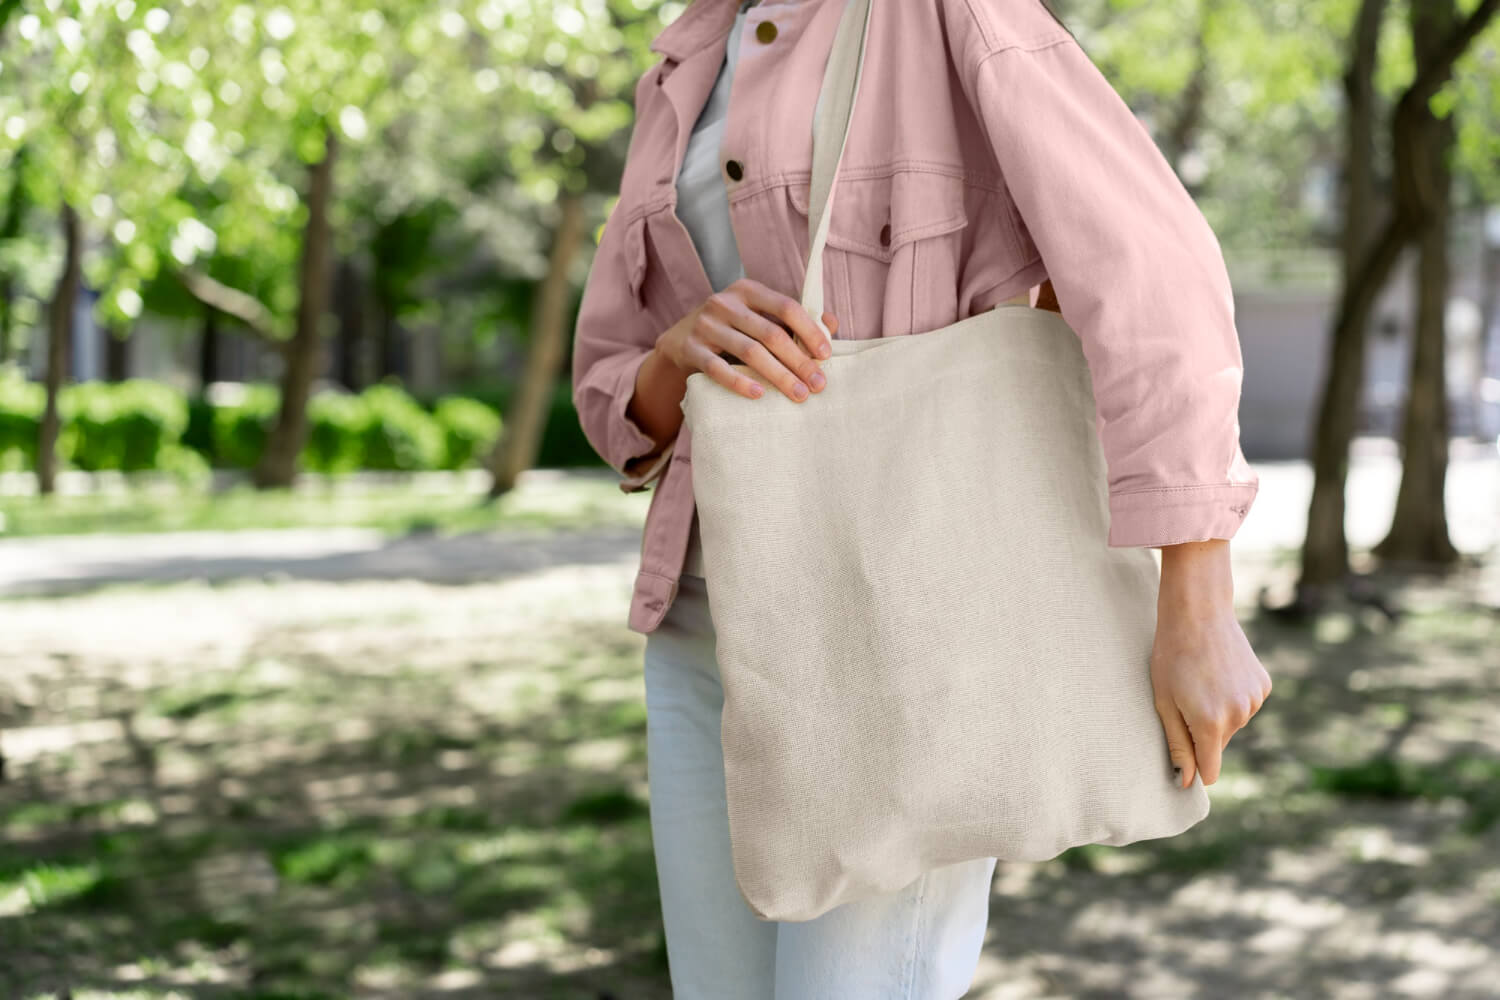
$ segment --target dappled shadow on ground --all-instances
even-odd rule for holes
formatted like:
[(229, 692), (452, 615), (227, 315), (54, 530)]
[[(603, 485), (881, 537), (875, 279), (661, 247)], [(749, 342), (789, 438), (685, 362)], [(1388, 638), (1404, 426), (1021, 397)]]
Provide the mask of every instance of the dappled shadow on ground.
[(1500, 978), (1500, 654), (1500, 614), (1465, 601), (1445, 601), (1440, 587), (1417, 600), (1414, 613), (1393, 625), (1374, 612), (1333, 616), (1309, 630), (1258, 617), (1245, 630), (1273, 677), (1274, 693), (1249, 727), (1233, 736), (1207, 819), (1179, 837), (1116, 848), (1083, 847), (1043, 865), (1000, 865), (977, 996), (1370, 998), (1394, 996), (1493, 998)]
[[(511, 587), (438, 588), (418, 584), (175, 589), (134, 595), (103, 594), (66, 601), (9, 603), (22, 645), (0, 655), (20, 706), (4, 737), (14, 776), (0, 791), (5, 841), (0, 861), (0, 997), (53, 988), (131, 990), (191, 986), (192, 996), (663, 996), (664, 962), (644, 784), (644, 708), (639, 673), (640, 637), (598, 619), (621, 600), (619, 575), (576, 570)], [(114, 632), (108, 644), (69, 632), (89, 621)], [(163, 641), (180, 620), (179, 642)]]
[[(365, 997), (665, 998), (669, 995), (647, 812), (641, 638), (622, 626), (629, 573), (585, 563), (459, 587), (403, 581), (188, 584), (0, 602), (7, 640), (0, 652), (0, 711), (13, 778), (0, 791), (0, 997), (63, 988), (214, 998)], [(1079, 848), (1045, 864), (1001, 864), (975, 997), (1491, 997), (1500, 972), (1500, 746), (1500, 619), (1481, 608), (1454, 610), (1436, 601), (1392, 627), (1368, 618), (1330, 619), (1311, 632), (1257, 619), (1246, 627), (1276, 683), (1271, 700), (1230, 746), (1208, 819), (1180, 837), (1119, 848)]]

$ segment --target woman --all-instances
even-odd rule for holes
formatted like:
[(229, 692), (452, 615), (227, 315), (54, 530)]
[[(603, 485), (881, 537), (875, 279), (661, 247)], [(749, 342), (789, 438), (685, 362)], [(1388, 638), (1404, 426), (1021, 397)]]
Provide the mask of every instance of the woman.
[[(1141, 125), (1041, 0), (875, 0), (862, 81), (833, 203), (824, 265), (829, 311), (820, 318), (835, 336), (869, 338), (931, 331), (1012, 299), (1058, 310), (1080, 337), (1090, 366), (1109, 477), (1110, 544), (1161, 548), (1162, 569), (1152, 673), (1156, 704), (1182, 784), (1215, 782), (1226, 742), (1259, 708), (1271, 685), (1234, 618), (1228, 544), (1252, 503), (1259, 481), (1239, 450), (1237, 412), (1242, 368), (1229, 282), (1214, 234)], [(680, 998), (949, 998), (969, 989), (986, 929), (993, 857), (932, 870), (898, 893), (847, 904), (805, 923), (759, 921), (745, 904), (732, 875), (719, 722), (723, 703), (691, 489), (691, 439), (679, 405), (694, 370), (753, 400), (774, 389), (801, 403), (819, 392), (827, 339), (794, 297), (806, 273), (812, 120), (842, 0), (697, 0), (650, 45), (662, 57), (637, 83), (635, 125), (617, 203), (605, 227), (578, 318), (573, 367), (574, 398), (586, 436), (632, 492), (655, 482), (628, 624), (644, 634), (651, 817), (674, 994)], [(737, 374), (726, 359), (742, 360), (758, 377)]]

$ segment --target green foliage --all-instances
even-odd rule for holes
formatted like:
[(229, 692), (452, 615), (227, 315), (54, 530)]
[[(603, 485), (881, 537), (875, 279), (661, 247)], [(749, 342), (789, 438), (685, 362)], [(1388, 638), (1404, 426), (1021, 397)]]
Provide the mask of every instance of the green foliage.
[(212, 425), (213, 452), (211, 458), (214, 464), (222, 467), (251, 468), (259, 458), (277, 414), (279, 394), (275, 386), (255, 384), (244, 386), (242, 395), (227, 404), (214, 407)]
[(165, 384), (143, 379), (132, 379), (117, 383), (88, 382), (65, 386), (59, 395), (59, 409), (64, 428), (61, 443), (62, 456), (73, 466), (88, 471), (108, 470), (139, 471), (157, 468), (163, 449), (178, 442), (188, 422), (187, 405), (183, 394)]
[(358, 834), (331, 834), (327, 836), (316, 836), (290, 845), (274, 854), (274, 864), (279, 874), (290, 882), (309, 885), (348, 886), (357, 884), (377, 863), (369, 838)]
[(553, 468), (588, 466), (599, 466), (602, 461), (583, 433), (576, 409), (572, 401), (570, 383), (560, 382), (553, 393), (546, 427), (538, 454), (537, 467)]
[[(563, 378), (555, 385), (549, 404), (547, 419), (535, 464), (539, 468), (599, 467), (601, 460), (584, 434), (572, 399), (571, 384)], [(514, 388), (512, 384), (478, 383), (457, 386), (454, 394), (483, 403), (502, 415), (508, 412), (513, 402)]]
[(182, 487), (192, 489), (204, 489), (212, 482), (212, 469), (206, 457), (200, 452), (179, 443), (171, 443), (162, 447), (158, 455), (156, 469), (175, 478)]
[[(279, 409), (279, 391), (270, 383), (220, 387), (218, 398), (187, 397), (165, 384), (140, 379), (117, 383), (89, 382), (65, 387), (60, 398), (62, 429), (59, 454), (67, 465), (86, 470), (160, 470), (174, 475), (186, 485), (206, 484), (213, 468), (251, 469), (259, 458)], [(333, 391), (318, 392), (309, 402), (309, 432), (302, 459), (307, 470), (338, 475), (361, 469), (394, 471), (455, 470), (480, 464), (502, 430), (501, 410), (510, 393), (486, 389), (483, 398), (453, 394), (432, 401), (430, 411), (398, 387), (378, 384), (357, 395)], [(41, 385), (16, 374), (0, 375), (0, 471), (33, 469), (45, 394)], [(569, 386), (561, 382), (554, 393), (538, 464), (549, 468), (598, 464), (599, 459), (580, 430)]]
[(482, 461), (484, 455), (499, 437), (502, 423), (499, 412), (482, 402), (458, 396), (444, 396), (434, 406), (434, 415), (444, 434), (444, 453), (442, 468), (459, 469)]
[[(338, 474), (362, 469), (388, 471), (416, 471), (463, 467), (472, 462), (498, 430), (499, 416), (481, 402), (446, 396), (438, 414), (430, 413), (404, 391), (396, 386), (376, 385), (357, 395), (333, 391), (318, 392), (309, 402), (309, 433), (302, 457), (305, 468), (321, 473)], [(213, 426), (211, 457), (218, 466), (248, 469), (257, 460), (277, 413), (279, 394), (274, 385), (247, 386), (242, 398), (223, 406), (204, 405), (210, 415), (198, 421)]]
[(371, 410), (362, 397), (332, 392), (316, 394), (309, 402), (309, 434), (302, 456), (304, 466), (311, 470), (332, 475), (360, 469), (364, 459), (364, 445), (372, 425)]
[(1313, 766), (1310, 770), (1311, 786), (1321, 791), (1345, 797), (1381, 799), (1391, 801), (1419, 799), (1437, 800), (1452, 798), (1464, 801), (1471, 808), (1462, 825), (1466, 833), (1482, 833), (1500, 819), (1500, 760), (1493, 757), (1458, 754), (1438, 763), (1418, 763), (1383, 754), (1354, 765), (1338, 766)]
[(405, 392), (393, 386), (377, 385), (364, 390), (360, 398), (368, 410), (369, 422), (364, 432), (363, 468), (375, 470), (410, 471), (435, 469), (441, 466), (445, 450), (444, 433), (437, 420)]
[[(188, 477), (200, 474), (200, 465), (174, 451), (188, 423), (187, 402), (180, 393), (166, 385), (146, 380), (130, 380), (118, 383), (89, 382), (65, 386), (59, 396), (59, 414), (62, 424), (59, 445), (60, 456), (67, 465), (86, 470), (140, 471), (168, 466)], [(14, 374), (0, 377), (0, 468), (21, 469), (34, 467), (41, 420), (45, 404), (44, 387)]]
[(38, 383), (30, 382), (16, 371), (0, 373), (0, 470), (29, 468), (34, 467), (41, 418), (45, 404), (45, 389)]
[(200, 395), (193, 395), (188, 401), (188, 422), (181, 439), (181, 444), (209, 458), (215, 454), (214, 435), (215, 408), (209, 400)]
[(627, 788), (613, 788), (589, 794), (574, 800), (564, 808), (560, 821), (565, 824), (585, 823), (603, 826), (648, 815), (648, 807)]

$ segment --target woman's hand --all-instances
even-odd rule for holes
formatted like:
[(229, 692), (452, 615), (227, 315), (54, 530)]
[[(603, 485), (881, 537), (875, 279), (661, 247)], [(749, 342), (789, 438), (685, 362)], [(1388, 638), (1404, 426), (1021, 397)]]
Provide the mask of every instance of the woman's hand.
[[(754, 379), (735, 370), (722, 354), (726, 353), (738, 359), (794, 401), (802, 401), (825, 386), (825, 379), (814, 356), (826, 358), (832, 355), (828, 339), (799, 302), (752, 279), (741, 278), (712, 296), (659, 337), (655, 348), (683, 372), (700, 371), (730, 390), (752, 399), (762, 396), (765, 388)], [(831, 332), (837, 330), (837, 320), (826, 311), (821, 317)]]
[(1228, 540), (1217, 539), (1162, 547), (1162, 570), (1157, 625), (1151, 659), (1151, 673), (1156, 709), (1165, 730), (1170, 756), (1180, 773), (1182, 788), (1190, 784), (1196, 771), (1205, 785), (1214, 783), (1219, 776), (1222, 753), (1232, 736), (1256, 714), (1273, 687), (1270, 677), (1253, 652), (1234, 612)]

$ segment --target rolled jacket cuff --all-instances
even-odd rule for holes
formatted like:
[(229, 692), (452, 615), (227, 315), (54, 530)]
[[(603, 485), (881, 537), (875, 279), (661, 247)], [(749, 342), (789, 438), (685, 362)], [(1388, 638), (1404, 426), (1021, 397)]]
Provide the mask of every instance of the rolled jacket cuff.
[(1248, 512), (1258, 491), (1258, 483), (1213, 484), (1140, 490), (1111, 494), (1109, 498), (1110, 520), (1107, 544), (1114, 547), (1144, 546), (1155, 547), (1215, 539), (1232, 539)]
[[(608, 397), (608, 419), (605, 430), (608, 452), (603, 457), (621, 477), (620, 487), (623, 492), (633, 492), (645, 489), (650, 480), (660, 473), (675, 446), (675, 438), (663, 447), (644, 431), (628, 414), (628, 408), (635, 391), (636, 381), (640, 368), (650, 353), (649, 348), (608, 362), (613, 369), (602, 376)], [(650, 464), (644, 470), (637, 468), (643, 460)]]
[[(637, 473), (627, 475), (622, 478), (619, 485), (622, 492), (629, 493), (645, 490), (650, 482), (659, 477), (675, 451), (676, 439), (675, 437), (647, 468)], [(645, 459), (635, 458), (627, 462), (627, 469), (631, 463), (637, 463)]]

